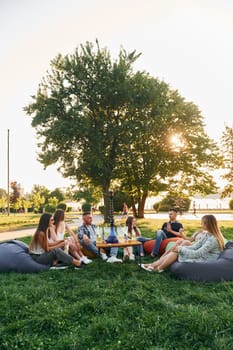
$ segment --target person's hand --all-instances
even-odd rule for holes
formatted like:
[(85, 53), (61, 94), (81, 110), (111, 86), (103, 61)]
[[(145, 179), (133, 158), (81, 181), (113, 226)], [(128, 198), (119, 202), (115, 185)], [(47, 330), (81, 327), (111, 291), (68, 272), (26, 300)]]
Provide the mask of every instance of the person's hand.
[(83, 238), (84, 243), (88, 245), (90, 244), (90, 240), (87, 235), (84, 235)]
[(173, 252), (178, 253), (179, 251), (179, 246), (175, 246), (173, 250)]
[(182, 228), (180, 228), (179, 231), (181, 237), (185, 238), (184, 229)]
[(167, 223), (166, 228), (167, 231), (170, 232), (172, 231), (172, 228), (170, 223)]

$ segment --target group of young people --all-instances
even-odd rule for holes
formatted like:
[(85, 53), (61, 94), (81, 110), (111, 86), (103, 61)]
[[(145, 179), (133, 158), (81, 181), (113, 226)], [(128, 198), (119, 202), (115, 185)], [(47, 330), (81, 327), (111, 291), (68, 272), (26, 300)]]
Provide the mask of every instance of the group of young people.
[[(59, 209), (53, 215), (45, 213), (40, 217), (39, 224), (30, 244), (29, 251), (33, 259), (41, 264), (49, 265), (53, 268), (59, 268), (61, 263), (65, 265), (74, 265), (76, 270), (93, 261), (83, 254), (82, 248), (90, 252), (95, 256), (104, 260), (110, 263), (118, 263), (123, 261), (117, 257), (119, 249), (115, 247), (106, 251), (97, 249), (96, 244), (96, 226), (92, 222), (92, 215), (89, 213), (83, 213), (83, 224), (78, 228), (77, 235), (72, 231), (65, 221), (65, 214), (63, 210)], [(155, 239), (155, 243), (151, 255), (152, 258), (160, 258), (149, 264), (141, 264), (142, 269), (151, 272), (161, 272), (176, 261), (185, 262), (189, 262), (211, 260), (217, 259), (218, 255), (224, 248), (224, 238), (218, 226), (216, 219), (213, 215), (207, 215), (203, 216), (201, 221), (202, 229), (190, 237), (185, 236), (183, 225), (177, 221), (177, 213), (175, 209), (169, 210), (169, 221), (163, 224), (162, 228), (156, 232)], [(129, 240), (133, 236), (143, 244), (152, 238), (142, 237), (140, 230), (136, 224), (136, 219), (132, 216), (127, 216), (126, 224)], [(159, 252), (160, 246), (163, 240), (171, 237), (177, 237), (178, 239), (173, 246), (160, 257)], [(123, 260), (134, 260), (135, 258), (132, 247), (123, 248)], [(143, 245), (139, 247), (138, 254), (144, 256)], [(66, 232), (70, 235), (67, 239), (65, 236)]]

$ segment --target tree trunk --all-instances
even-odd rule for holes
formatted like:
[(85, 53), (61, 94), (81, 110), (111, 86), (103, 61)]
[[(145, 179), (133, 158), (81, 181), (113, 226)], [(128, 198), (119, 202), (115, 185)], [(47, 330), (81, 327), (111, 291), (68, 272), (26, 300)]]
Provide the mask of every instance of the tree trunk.
[(109, 223), (110, 221), (110, 216), (109, 218), (110, 212), (109, 212), (110, 210), (110, 204), (109, 191), (109, 187), (110, 185), (108, 184), (104, 186), (103, 185), (102, 189), (104, 201), (104, 223)]
[(137, 217), (140, 218), (144, 218), (144, 211), (145, 203), (147, 196), (148, 192), (144, 193), (143, 193), (142, 197), (139, 198), (138, 203), (138, 213)]
[(133, 196), (131, 196), (131, 203), (132, 207), (133, 215), (136, 219), (137, 216), (137, 210), (135, 205), (135, 201)]

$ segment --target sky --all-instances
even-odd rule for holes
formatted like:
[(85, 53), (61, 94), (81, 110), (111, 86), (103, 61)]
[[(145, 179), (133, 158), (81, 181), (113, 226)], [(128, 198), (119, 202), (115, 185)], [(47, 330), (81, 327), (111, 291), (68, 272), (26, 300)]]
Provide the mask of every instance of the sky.
[(7, 188), (7, 132), (9, 128), (10, 172), (10, 181), (18, 181), (26, 192), (30, 192), (34, 184), (44, 185), (51, 190), (57, 187), (63, 188), (71, 184), (70, 179), (65, 179), (58, 173), (56, 165), (44, 169), (37, 159), (38, 147), (35, 129), (31, 127), (31, 117), (26, 115), (22, 109), (32, 101), (31, 96), (36, 94), (39, 84), (49, 68), (51, 60), (59, 53), (65, 55), (73, 52), (80, 44), (98, 39), (101, 47), (106, 47), (111, 51), (112, 57), (116, 58), (122, 46), (128, 52), (135, 50), (142, 54), (134, 65), (135, 70), (145, 70), (153, 76), (163, 80), (176, 90), (188, 101), (194, 102), (202, 112), (208, 136), (219, 142), (226, 125), (233, 126), (233, 39), (233, 0), (227, 0), (68, 0), (0, 0), (0, 173), (0, 188)]

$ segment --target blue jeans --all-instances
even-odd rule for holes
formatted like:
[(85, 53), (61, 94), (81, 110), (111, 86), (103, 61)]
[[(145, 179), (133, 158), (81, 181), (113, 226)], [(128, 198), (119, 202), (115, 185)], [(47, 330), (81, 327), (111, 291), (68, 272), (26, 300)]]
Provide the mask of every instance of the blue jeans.
[(157, 255), (159, 254), (159, 249), (161, 244), (163, 240), (168, 238), (166, 234), (163, 230), (158, 230), (156, 234), (155, 240), (156, 239), (154, 247), (152, 251), (152, 254)]
[[(144, 244), (146, 242), (152, 240), (149, 238), (147, 238), (139, 236), (139, 237), (136, 238), (136, 240)], [(136, 248), (138, 248), (138, 253), (140, 254), (144, 254), (144, 252), (143, 245), (140, 246)]]
[[(100, 257), (99, 251), (96, 247), (96, 242), (90, 241), (90, 244), (87, 245), (83, 240), (80, 240), (81, 245), (86, 249), (93, 253), (95, 256)], [(118, 248), (111, 248), (110, 251), (110, 256), (117, 256), (118, 250)]]
[[(158, 255), (160, 246), (162, 241), (167, 238), (167, 237), (166, 233), (162, 230), (158, 230), (156, 234), (154, 248), (153, 246), (152, 254), (157, 255)], [(137, 237), (137, 240), (140, 242), (144, 243), (153, 239), (150, 238), (140, 237)]]

